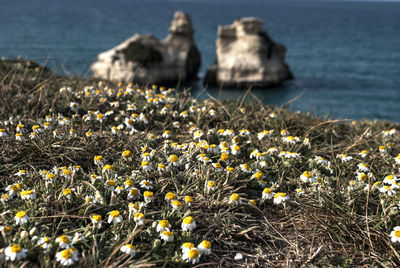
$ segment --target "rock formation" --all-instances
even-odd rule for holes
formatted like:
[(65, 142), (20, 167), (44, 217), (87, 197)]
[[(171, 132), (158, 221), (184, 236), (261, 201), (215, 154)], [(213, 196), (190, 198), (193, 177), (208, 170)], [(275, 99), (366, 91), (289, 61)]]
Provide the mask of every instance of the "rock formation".
[(91, 67), (94, 77), (118, 81), (141, 83), (157, 83), (165, 85), (175, 85), (179, 82), (184, 83), (196, 79), (201, 62), (200, 54), (193, 40), (193, 30), (191, 20), (189, 15), (178, 10), (174, 15), (173, 20), (169, 29), (169, 34), (165, 39), (161, 41), (151, 35), (142, 35), (136, 34), (119, 45), (98, 55), (98, 60)]
[(235, 21), (232, 25), (224, 26), (219, 26), (216, 44), (216, 64), (210, 66), (207, 71), (204, 81), (204, 85), (240, 88), (254, 87), (263, 88), (279, 84), (284, 81), (293, 78), (293, 76), (284, 60), (286, 48), (282, 45), (273, 41), (266, 32), (262, 30), (262, 20), (255, 18), (243, 18)]

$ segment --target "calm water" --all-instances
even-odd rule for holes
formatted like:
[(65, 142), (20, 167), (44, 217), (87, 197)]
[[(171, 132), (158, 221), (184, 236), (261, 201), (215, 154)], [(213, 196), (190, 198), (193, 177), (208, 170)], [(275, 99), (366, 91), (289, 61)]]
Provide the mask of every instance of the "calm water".
[[(200, 75), (204, 75), (206, 68), (215, 61), (215, 40), (218, 25), (231, 24), (235, 18), (254, 16), (264, 19), (264, 27), (274, 39), (288, 47), (287, 59), (296, 79), (280, 88), (265, 90), (253, 90), (254, 94), (266, 104), (282, 105), (299, 96), (290, 106), (292, 110), (310, 111), (316, 114), (333, 118), (372, 119), (386, 119), (400, 123), (400, 2), (303, 1), (299, 0), (262, 1), (214, 0), (189, 1), (145, 0), (87, 0), (83, 1), (73, 0), (65, 1), (43, 0), (18, 1), (0, 0), (0, 57), (12, 58), (21, 55), (25, 58), (43, 60), (48, 59), (48, 64), (65, 73), (83, 76), (88, 75), (89, 66), (96, 58), (97, 54), (114, 46), (136, 33), (151, 33), (160, 38), (165, 38), (174, 11), (182, 10), (191, 14), (195, 30), (195, 39), (202, 54), (203, 63)], [(244, 91), (236, 90), (208, 90), (212, 95), (224, 98), (238, 98)], [(201, 87), (195, 87), (193, 94), (204, 98), (205, 94)]]

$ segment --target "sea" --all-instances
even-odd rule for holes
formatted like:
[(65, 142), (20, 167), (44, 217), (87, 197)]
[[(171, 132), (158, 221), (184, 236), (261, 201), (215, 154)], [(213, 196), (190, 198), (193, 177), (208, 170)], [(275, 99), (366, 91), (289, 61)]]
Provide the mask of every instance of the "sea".
[[(202, 56), (202, 64), (198, 82), (190, 85), (193, 96), (202, 99), (212, 96), (221, 100), (227, 99), (251, 101), (260, 101), (267, 105), (285, 106), (291, 110), (309, 113), (326, 118), (339, 119), (373, 120), (377, 119), (400, 123), (400, 2), (394, 1), (254, 0), (67, 0), (0, 0), (0, 58), (15, 58), (19, 56), (46, 64), (61, 74), (86, 77), (91, 75), (89, 67), (99, 53), (115, 46), (136, 33), (153, 35), (161, 39), (167, 36), (169, 26), (175, 11), (180, 10), (190, 13), (195, 31), (194, 37)], [(286, 46), (287, 50), (286, 58), (295, 78), (279, 87), (246, 91), (235, 89), (204, 88), (200, 82), (208, 66), (215, 62), (215, 44), (218, 26), (230, 24), (235, 20), (243, 17), (257, 17), (263, 20), (263, 27), (274, 40)]]

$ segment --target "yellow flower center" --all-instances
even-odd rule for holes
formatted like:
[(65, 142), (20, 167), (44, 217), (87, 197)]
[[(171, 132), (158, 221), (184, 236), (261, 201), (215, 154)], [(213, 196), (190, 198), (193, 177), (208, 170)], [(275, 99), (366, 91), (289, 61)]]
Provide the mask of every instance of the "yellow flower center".
[(59, 240), (64, 243), (69, 243), (70, 242), (69, 238), (65, 235), (63, 235), (59, 237)]
[(17, 244), (13, 244), (11, 247), (11, 252), (15, 253), (19, 253), (21, 250), (21, 246), (20, 246)]
[(107, 183), (108, 186), (115, 186), (116, 182), (113, 180), (108, 180)]
[(360, 176), (360, 179), (364, 181), (367, 179), (367, 175), (364, 173), (363, 172)]
[(103, 156), (99, 155), (97, 156), (95, 156), (94, 159), (95, 161), (99, 161), (103, 160)]
[(211, 243), (209, 241), (205, 240), (204, 239), (201, 243), (204, 248), (209, 249), (211, 248)]
[(263, 175), (263, 172), (260, 171), (256, 173), (255, 172), (254, 177), (257, 179), (261, 179)]
[(166, 236), (173, 236), (173, 232), (167, 231), (163, 231), (162, 234)]
[(133, 189), (131, 189), (130, 194), (134, 196), (138, 196), (139, 193), (137, 189), (135, 188)]
[(144, 197), (153, 197), (154, 193), (153, 195), (153, 192), (149, 191), (146, 191), (143, 193)]
[(215, 181), (209, 181), (208, 184), (209, 187), (211, 188), (215, 187)]
[(141, 163), (141, 166), (145, 167), (143, 166), (148, 166), (149, 164), (149, 162), (148, 161), (144, 161)]
[(129, 179), (125, 181), (125, 185), (129, 186), (133, 185), (133, 181)]
[(24, 191), (21, 191), (21, 196), (32, 195), (33, 194), (33, 190), (28, 190)]
[(114, 218), (119, 217), (120, 213), (118, 210), (113, 210), (110, 214), (110, 216)]
[(190, 203), (194, 201), (193, 200), (192, 197), (188, 196), (185, 196), (185, 201), (186, 203)]
[(396, 237), (400, 237), (400, 230), (396, 230), (395, 232), (394, 230), (394, 234)]
[(26, 212), (24, 211), (20, 211), (16, 213), (16, 217), (18, 218), (22, 218), (26, 216)]
[(178, 156), (174, 155), (171, 155), (169, 158), (170, 162), (177, 162), (179, 160)]
[(72, 257), (72, 253), (68, 250), (66, 249), (61, 252), (61, 257), (64, 259), (70, 259)]
[(269, 188), (266, 188), (262, 191), (266, 194), (269, 194), (273, 191)]
[(189, 242), (185, 243), (183, 245), (184, 248), (193, 248), (194, 246), (194, 244)]
[(232, 167), (228, 167), (225, 169), (229, 172), (231, 172), (235, 169)]
[(12, 191), (17, 192), (18, 191), (18, 187), (15, 185), (11, 185), (11, 187), (10, 187)]
[(274, 197), (276, 198), (280, 197), (283, 198), (281, 197), (285, 197), (288, 195), (285, 193), (276, 193)]
[(176, 194), (171, 192), (170, 192), (166, 194), (166, 199), (167, 199), (171, 200), (176, 199)]
[(175, 200), (171, 203), (175, 206), (180, 207), (181, 206), (181, 202), (177, 200)]
[(388, 180), (393, 180), (394, 178), (394, 176), (393, 175), (389, 175), (385, 178)]
[(305, 177), (310, 178), (312, 177), (310, 176), (312, 176), (310, 172), (306, 171), (304, 171), (303, 174)]
[(139, 219), (145, 216), (144, 215), (144, 214), (140, 212), (138, 212), (134, 214), (135, 219)]
[(108, 165), (105, 165), (103, 169), (106, 170), (114, 170), (115, 169), (113, 165), (112, 165), (106, 164)]
[(131, 249), (135, 249), (135, 247), (131, 244), (126, 244), (125, 246)]
[(231, 195), (231, 200), (234, 201), (238, 201), (240, 197), (237, 193), (235, 193)]
[(198, 250), (194, 249), (191, 249), (188, 253), (188, 255), (190, 259), (194, 259), (198, 257), (199, 255), (199, 254)]
[(92, 215), (92, 217), (91, 218), (96, 221), (101, 221), (102, 220), (102, 216), (100, 215)]
[(184, 218), (183, 221), (184, 224), (190, 224), (194, 221), (193, 217), (189, 216), (189, 217)]
[(128, 150), (127, 150), (123, 152), (123, 156), (125, 157), (129, 157), (132, 156), (132, 152)]
[(168, 220), (160, 220), (159, 225), (164, 228), (168, 227), (169, 223)]
[(67, 188), (68, 189), (64, 189), (63, 192), (64, 195), (71, 195), (72, 192), (71, 189)]

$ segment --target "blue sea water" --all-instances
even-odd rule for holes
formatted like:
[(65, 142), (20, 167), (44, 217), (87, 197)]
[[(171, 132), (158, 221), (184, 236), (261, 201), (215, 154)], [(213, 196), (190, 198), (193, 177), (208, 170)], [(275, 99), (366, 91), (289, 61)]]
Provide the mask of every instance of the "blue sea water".
[[(202, 65), (199, 76), (204, 75), (206, 68), (215, 61), (215, 39), (218, 25), (231, 24), (234, 19), (247, 16), (258, 17), (264, 19), (264, 27), (273, 39), (287, 46), (287, 60), (296, 78), (281, 87), (261, 90), (252, 90), (253, 94), (265, 104), (281, 105), (290, 102), (290, 109), (298, 110), (332, 118), (369, 119), (385, 119), (400, 123), (400, 2), (369, 1), (267, 0), (191, 0), (71, 0), (67, 1), (49, 0), (0, 0), (0, 57), (13, 58), (21, 55), (25, 58), (47, 63), (58, 71), (66, 74), (84, 76), (90, 75), (89, 66), (96, 58), (97, 54), (114, 46), (136, 33), (151, 33), (161, 39), (167, 35), (170, 22), (176, 10), (182, 10), (191, 14), (195, 32), (195, 39), (202, 55)], [(193, 95), (203, 98), (208, 94), (222, 98), (238, 98), (245, 91), (235, 90), (204, 89), (199, 84), (193, 87)]]

